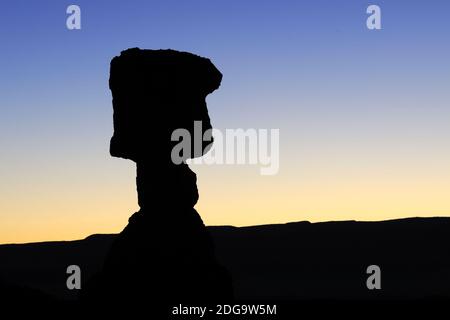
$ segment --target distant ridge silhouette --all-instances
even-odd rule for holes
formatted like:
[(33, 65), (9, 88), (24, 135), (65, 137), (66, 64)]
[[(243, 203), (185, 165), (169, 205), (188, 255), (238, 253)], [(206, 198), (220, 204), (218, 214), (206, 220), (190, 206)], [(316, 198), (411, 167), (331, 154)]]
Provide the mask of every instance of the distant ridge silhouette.
[[(264, 299), (279, 301), (317, 302), (336, 301), (408, 301), (415, 304), (420, 301), (450, 300), (450, 218), (410, 218), (378, 222), (360, 222), (350, 221), (315, 223), (304, 222), (246, 227), (208, 227), (216, 245), (216, 254), (220, 263), (227, 267), (233, 277), (235, 297), (238, 302), (247, 299)], [(78, 263), (83, 271), (83, 289), (90, 276), (101, 270), (101, 265), (116, 235), (93, 235), (83, 240), (11, 245), (0, 245), (0, 277), (22, 287), (27, 287), (42, 291), (61, 300), (75, 301), (79, 292), (67, 290), (65, 283), (67, 265)], [(382, 269), (382, 291), (369, 291), (364, 284), (367, 278), (366, 267), (377, 263)]]

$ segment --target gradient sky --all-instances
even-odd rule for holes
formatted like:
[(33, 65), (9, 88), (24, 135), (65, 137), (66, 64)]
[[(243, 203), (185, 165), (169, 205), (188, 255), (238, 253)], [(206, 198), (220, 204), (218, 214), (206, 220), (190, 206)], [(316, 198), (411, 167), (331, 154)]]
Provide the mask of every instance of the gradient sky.
[[(375, 1), (296, 0), (288, 1), (197, 0), (185, 1), (18, 1), (1, 2), (0, 14), (0, 243), (78, 239), (93, 233), (119, 232), (127, 223), (127, 218), (138, 209), (135, 187), (135, 166), (131, 161), (109, 157), (109, 140), (112, 134), (112, 106), (108, 83), (110, 59), (128, 47), (179, 49), (209, 57), (224, 74), (222, 86), (207, 99), (213, 124), (216, 128), (280, 128), (280, 172), (274, 176), (260, 176), (258, 166), (194, 166), (201, 197), (196, 207), (207, 225), (250, 225), (293, 221), (360, 220), (378, 220), (415, 216), (450, 216), (450, 23), (450, 2), (445, 0)], [(382, 12), (382, 31), (369, 31), (366, 27), (366, 7), (371, 4), (380, 5)], [(66, 7), (73, 2), (82, 8), (82, 30), (66, 30)]]

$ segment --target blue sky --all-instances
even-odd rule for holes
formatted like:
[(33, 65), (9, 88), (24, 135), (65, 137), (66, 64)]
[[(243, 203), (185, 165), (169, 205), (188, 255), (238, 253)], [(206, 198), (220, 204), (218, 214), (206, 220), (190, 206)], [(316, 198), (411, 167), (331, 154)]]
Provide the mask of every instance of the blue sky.
[[(418, 188), (403, 195), (391, 203), (387, 193), (377, 213), (364, 211), (373, 199), (369, 197), (357, 208), (353, 197), (334, 199), (331, 193), (320, 197), (330, 207), (291, 205), (285, 208), (286, 199), (280, 196), (259, 198), (255, 195), (285, 193), (306, 204), (311, 196), (300, 191), (343, 186), (365, 191), (367, 195), (387, 189), (393, 180), (447, 192), (450, 154), (449, 142), (450, 96), (450, 28), (448, 21), (450, 1), (380, 1), (235, 1), (19, 1), (0, 4), (0, 162), (0, 220), (9, 221), (10, 230), (19, 228), (21, 221), (35, 217), (43, 231), (52, 224), (57, 214), (64, 216), (51, 202), (56, 198), (83, 204), (100, 198), (94, 207), (78, 207), (66, 214), (70, 221), (84, 215), (95, 215), (93, 208), (108, 208), (107, 196), (124, 196), (121, 220), (105, 231), (116, 231), (135, 206), (134, 185), (134, 169), (131, 163), (109, 157), (108, 150), (112, 127), (111, 97), (108, 87), (109, 63), (112, 57), (129, 47), (178, 49), (209, 57), (224, 74), (221, 88), (207, 98), (213, 126), (220, 128), (279, 128), (281, 141), (280, 175), (272, 178), (257, 177), (258, 170), (250, 167), (236, 168), (197, 169), (202, 195), (200, 205), (205, 221), (212, 224), (254, 224), (295, 220), (360, 219), (379, 219), (416, 214), (431, 215), (450, 215), (450, 206), (441, 198), (428, 197), (414, 207), (422, 210), (431, 200), (430, 211), (412, 212), (405, 199), (416, 198), (423, 190)], [(366, 28), (366, 8), (371, 4), (380, 5), (382, 14), (382, 30), (372, 32)], [(82, 30), (66, 30), (66, 7), (74, 3), (81, 7)], [(242, 173), (250, 183), (238, 191), (249, 196), (232, 207), (227, 207), (228, 199), (237, 195), (222, 191), (235, 190)], [(91, 229), (74, 229), (54, 236), (75, 237), (95, 230), (95, 223), (87, 216), (84, 225), (92, 224)], [(31, 212), (37, 205), (26, 196), (36, 192), (48, 202), (47, 210), (42, 206), (41, 214)], [(381, 177), (376, 192), (369, 187), (374, 176)], [(219, 209), (215, 215), (215, 206), (234, 212), (226, 217)], [(364, 186), (351, 183), (354, 175), (365, 182)], [(221, 188), (224, 200), (212, 192)], [(286, 212), (274, 212), (278, 208)]]

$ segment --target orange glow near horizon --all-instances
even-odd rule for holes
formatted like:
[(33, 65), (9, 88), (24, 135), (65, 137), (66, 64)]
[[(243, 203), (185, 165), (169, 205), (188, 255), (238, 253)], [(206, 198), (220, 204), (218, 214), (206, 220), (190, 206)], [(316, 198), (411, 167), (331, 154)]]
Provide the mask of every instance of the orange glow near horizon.
[[(308, 220), (312, 222), (336, 220), (354, 220), (369, 221), (413, 217), (450, 216), (450, 205), (448, 199), (450, 192), (450, 170), (442, 171), (430, 170), (418, 175), (417, 168), (404, 168), (394, 171), (381, 167), (367, 169), (333, 168), (306, 168), (300, 172), (297, 167), (282, 167), (277, 176), (260, 176), (257, 166), (190, 166), (197, 172), (200, 198), (196, 208), (207, 225), (226, 225), (243, 226)], [(9, 190), (9, 202), (1, 202), (2, 222), (0, 229), (0, 243), (18, 243), (80, 239), (95, 233), (118, 233), (124, 228), (130, 215), (138, 210), (136, 194), (134, 165), (130, 162), (113, 161), (115, 168), (99, 169), (93, 178), (63, 176), (74, 184), (62, 188), (63, 179), (45, 183), (35, 176), (40, 188), (32, 183), (20, 190)], [(411, 176), (410, 170), (416, 171), (415, 177)], [(109, 176), (116, 174), (118, 179)]]

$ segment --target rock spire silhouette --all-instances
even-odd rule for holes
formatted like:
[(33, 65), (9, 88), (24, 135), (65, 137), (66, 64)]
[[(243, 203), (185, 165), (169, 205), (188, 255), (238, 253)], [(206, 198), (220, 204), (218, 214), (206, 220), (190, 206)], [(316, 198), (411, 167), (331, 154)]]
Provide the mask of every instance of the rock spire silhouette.
[[(83, 296), (84, 300), (94, 303), (101, 301), (114, 308), (114, 302), (148, 308), (149, 304), (160, 308), (160, 312), (164, 313), (169, 305), (181, 303), (207, 303), (232, 299), (232, 287), (230, 275), (216, 260), (212, 240), (201, 218), (194, 207), (199, 197), (195, 173), (191, 171), (186, 163), (176, 164), (171, 160), (171, 150), (177, 142), (170, 138), (175, 129), (187, 129), (194, 137), (194, 121), (202, 121), (202, 133), (211, 128), (205, 97), (220, 86), (222, 75), (210, 60), (190, 53), (171, 50), (144, 50), (133, 48), (124, 51), (111, 61), (109, 85), (112, 92), (114, 131), (110, 146), (110, 155), (136, 161), (139, 211), (132, 215), (127, 226), (114, 242), (105, 261), (103, 269), (90, 283)], [(212, 140), (203, 143), (200, 152), (192, 147), (191, 158), (202, 156), (210, 147)]]

